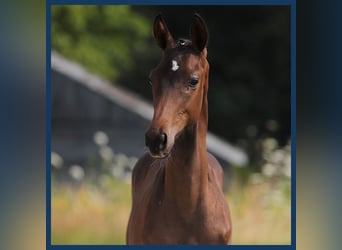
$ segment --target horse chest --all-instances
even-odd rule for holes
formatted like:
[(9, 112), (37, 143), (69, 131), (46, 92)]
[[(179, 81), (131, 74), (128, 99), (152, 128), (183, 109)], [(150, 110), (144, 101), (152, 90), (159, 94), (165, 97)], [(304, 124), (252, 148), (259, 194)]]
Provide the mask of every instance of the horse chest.
[(208, 211), (199, 212), (195, 211), (193, 215), (185, 218), (178, 214), (176, 210), (170, 210), (161, 205), (158, 205), (159, 209), (155, 209), (152, 213), (147, 213), (146, 217), (151, 219), (145, 222), (143, 229), (143, 236), (142, 238), (143, 244), (227, 244), (230, 233), (229, 227), (225, 221), (225, 217), (218, 214), (214, 215), (210, 215)]
[(163, 184), (163, 171), (155, 171), (152, 176), (154, 181), (145, 184), (144, 188), (139, 189), (139, 199), (137, 199), (132, 213), (131, 230), (134, 240), (129, 241), (134, 244), (228, 244), (231, 229), (229, 213), (229, 209), (222, 192), (215, 182), (209, 182), (208, 191), (208, 195), (203, 199), (199, 205), (190, 209), (181, 209), (177, 206), (175, 201), (166, 199)]

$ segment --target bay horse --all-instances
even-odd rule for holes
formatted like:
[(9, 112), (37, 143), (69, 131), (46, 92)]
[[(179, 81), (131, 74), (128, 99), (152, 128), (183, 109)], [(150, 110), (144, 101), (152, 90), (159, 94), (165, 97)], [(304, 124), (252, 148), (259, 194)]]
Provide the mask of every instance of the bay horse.
[(206, 151), (206, 138), (208, 119), (208, 105), (207, 100), (209, 65), (207, 59), (207, 49), (208, 33), (205, 22), (199, 15), (195, 13), (190, 31), (191, 40), (182, 39), (174, 40), (161, 14), (154, 19), (153, 34), (158, 45), (163, 51), (163, 57), (158, 66), (151, 71), (149, 79), (152, 86), (154, 114), (149, 128), (145, 135), (145, 143), (149, 150), (137, 161), (132, 174), (132, 208), (128, 224), (126, 236), (127, 244), (133, 245), (148, 244), (229, 244), (231, 240), (231, 221), (229, 207), (222, 190), (223, 186), (223, 171), (217, 160)]

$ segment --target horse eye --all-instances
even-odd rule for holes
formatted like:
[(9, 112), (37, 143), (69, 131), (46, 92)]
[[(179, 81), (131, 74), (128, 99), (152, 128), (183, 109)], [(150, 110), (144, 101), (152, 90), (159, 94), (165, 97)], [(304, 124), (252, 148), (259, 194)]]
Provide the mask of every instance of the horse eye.
[(189, 83), (189, 85), (193, 86), (197, 85), (199, 81), (198, 78), (191, 78), (188, 83)]
[(152, 85), (152, 82), (149, 78), (148, 81), (149, 85), (153, 86)]

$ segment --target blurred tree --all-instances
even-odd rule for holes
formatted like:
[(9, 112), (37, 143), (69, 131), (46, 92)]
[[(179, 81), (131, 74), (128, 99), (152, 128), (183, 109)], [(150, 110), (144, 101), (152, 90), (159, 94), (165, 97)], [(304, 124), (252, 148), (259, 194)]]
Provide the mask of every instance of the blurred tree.
[(150, 24), (145, 17), (131, 10), (131, 6), (91, 6), (79, 5), (59, 6), (52, 6), (51, 40), (53, 49), (85, 66), (93, 72), (101, 75), (111, 80), (115, 80), (124, 72), (131, 71), (138, 66), (134, 63), (136, 55), (146, 51), (147, 42), (146, 41), (150, 35)]

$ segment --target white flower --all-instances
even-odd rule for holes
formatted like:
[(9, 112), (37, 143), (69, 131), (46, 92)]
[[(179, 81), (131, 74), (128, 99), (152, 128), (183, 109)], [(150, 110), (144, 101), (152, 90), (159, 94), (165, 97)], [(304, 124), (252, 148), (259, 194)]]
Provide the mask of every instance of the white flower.
[(114, 153), (113, 155), (113, 150), (108, 146), (104, 145), (106, 146), (101, 146), (99, 150), (99, 153), (102, 159), (106, 161), (111, 161), (113, 159)]
[(284, 161), (283, 174), (288, 177), (291, 177), (291, 155), (286, 155)]
[(95, 143), (100, 146), (104, 146), (108, 144), (109, 139), (107, 135), (107, 134), (102, 131), (98, 131), (94, 134), (94, 138), (93, 138)]
[(266, 126), (268, 130), (272, 131), (276, 131), (278, 129), (279, 125), (277, 121), (275, 120), (269, 120), (266, 122)]
[(119, 167), (124, 168), (128, 163), (128, 159), (126, 155), (122, 154), (116, 154), (114, 158), (114, 164)]
[(275, 174), (277, 170), (275, 166), (275, 165), (268, 163), (264, 165), (262, 169), (262, 173), (265, 175), (270, 177), (271, 176), (275, 175)]
[(85, 174), (85, 173), (82, 167), (78, 165), (72, 165), (69, 170), (69, 175), (70, 173), (71, 177), (78, 181), (82, 180), (84, 178)]
[(277, 149), (278, 143), (274, 138), (267, 138), (265, 139), (264, 139), (262, 143), (264, 150), (270, 150), (270, 151), (275, 149), (276, 147)]
[(272, 154), (271, 161), (276, 164), (278, 165), (282, 165), (281, 164), (284, 160), (285, 155), (283, 150), (279, 149), (277, 150), (275, 150)]
[(62, 157), (58, 154), (55, 152), (51, 152), (51, 165), (56, 168), (58, 169), (62, 168), (63, 164), (63, 162), (64, 162)]
[(123, 176), (124, 172), (124, 171), (123, 167), (122, 167), (118, 165), (113, 165), (112, 168), (111, 172), (114, 177), (121, 178)]

